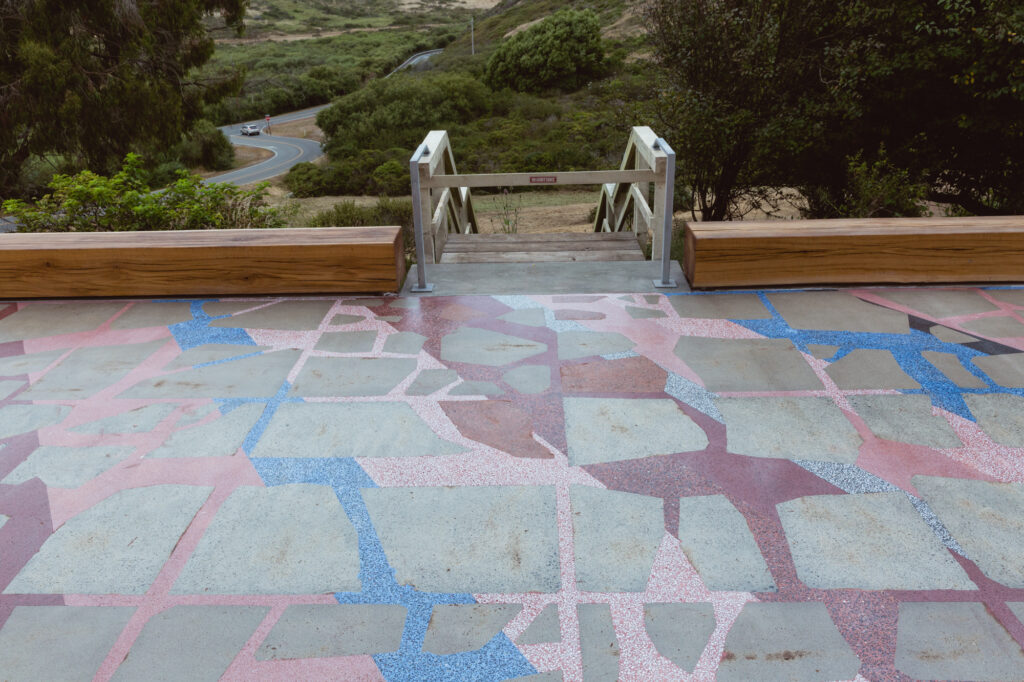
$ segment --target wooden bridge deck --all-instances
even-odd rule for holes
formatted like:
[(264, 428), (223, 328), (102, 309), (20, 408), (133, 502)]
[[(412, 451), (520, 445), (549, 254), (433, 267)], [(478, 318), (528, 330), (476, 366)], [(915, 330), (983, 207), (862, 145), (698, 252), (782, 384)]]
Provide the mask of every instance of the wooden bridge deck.
[(615, 233), (475, 234), (452, 234), (448, 236), (440, 262), (444, 264), (467, 263), (587, 262), (614, 261), (643, 261), (645, 257), (634, 234), (625, 232)]

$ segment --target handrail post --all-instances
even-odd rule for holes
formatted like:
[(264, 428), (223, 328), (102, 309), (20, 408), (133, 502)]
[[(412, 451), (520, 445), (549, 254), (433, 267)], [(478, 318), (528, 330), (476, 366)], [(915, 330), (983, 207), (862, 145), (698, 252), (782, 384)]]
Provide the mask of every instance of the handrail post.
[(417, 264), (417, 283), (411, 287), (411, 291), (417, 293), (432, 292), (435, 286), (426, 282), (425, 260), (426, 258), (422, 216), (420, 191), (421, 191), (418, 165), (422, 157), (429, 154), (430, 150), (424, 141), (416, 150), (410, 161), (411, 187), (412, 194), (415, 249)]
[(653, 280), (654, 288), (677, 288), (679, 284), (671, 278), (671, 246), (674, 206), (674, 187), (676, 155), (674, 151), (664, 139), (659, 137), (653, 146), (656, 150), (660, 149), (666, 154), (665, 203), (665, 215), (661, 251), (661, 280)]

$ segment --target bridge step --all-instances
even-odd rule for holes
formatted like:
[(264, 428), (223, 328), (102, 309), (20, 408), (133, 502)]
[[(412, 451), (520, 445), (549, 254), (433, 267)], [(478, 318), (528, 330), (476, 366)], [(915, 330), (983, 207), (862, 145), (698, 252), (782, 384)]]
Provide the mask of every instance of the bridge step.
[(587, 262), (604, 261), (641, 261), (645, 258), (634, 233), (611, 233), (475, 234), (468, 235), (456, 234), (449, 235), (440, 262), (444, 264), (463, 263)]

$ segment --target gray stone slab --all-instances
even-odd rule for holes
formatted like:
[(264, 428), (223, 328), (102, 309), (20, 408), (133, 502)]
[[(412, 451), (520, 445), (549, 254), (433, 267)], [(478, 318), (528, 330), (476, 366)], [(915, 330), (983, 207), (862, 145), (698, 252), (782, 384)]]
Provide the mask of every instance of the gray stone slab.
[(358, 591), (360, 587), (357, 533), (330, 487), (311, 484), (292, 484), (267, 488), (242, 486), (236, 489), (221, 507), (174, 585), (172, 592), (178, 594), (318, 594), (341, 591)]
[(266, 300), (251, 300), (226, 299), (218, 301), (210, 301), (203, 304), (203, 310), (208, 315), (214, 317), (233, 314), (240, 311), (250, 309), (264, 304)]
[(267, 307), (210, 322), (209, 327), (234, 327), (281, 330), (314, 330), (318, 328), (333, 305), (334, 301), (308, 301), (286, 300)]
[(546, 606), (534, 619), (517, 640), (518, 644), (526, 645), (559, 642), (561, 638), (558, 605), (554, 603)]
[(402, 298), (395, 298), (390, 303), (390, 307), (397, 309), (420, 309), (420, 304), (418, 299)]
[(332, 397), (377, 396), (387, 394), (417, 368), (417, 361), (413, 358), (375, 358), (311, 357), (306, 362), (295, 381), (291, 394), (306, 397)]
[(399, 583), (411, 585), (421, 591), (452, 593), (483, 593), (556, 592), (561, 586), (559, 565), (554, 488), (494, 486), (489, 487), (431, 488), (387, 488), (365, 489), (362, 493), (374, 525)]
[(168, 398), (194, 398), (269, 397), (277, 394), (301, 354), (299, 350), (283, 350), (218, 364), (185, 370), (141, 381), (125, 391), (118, 397), (127, 398), (157, 399)]
[(10, 519), (7, 516), (0, 514), (0, 528), (4, 527), (2, 526)]
[(923, 358), (934, 366), (956, 385), (962, 388), (983, 388), (987, 386), (984, 381), (967, 370), (956, 355), (932, 351), (922, 351)]
[(345, 314), (339, 313), (332, 318), (329, 324), (332, 326), (338, 326), (357, 323), (366, 319), (366, 316)]
[(644, 619), (646, 630), (658, 653), (667, 658), (685, 671), (693, 671), (697, 664), (716, 626), (713, 604), (707, 603), (649, 603), (644, 605)]
[(646, 303), (651, 304), (658, 304), (661, 300), (661, 296), (657, 294), (649, 294), (643, 296)]
[(671, 399), (632, 399), (564, 398), (563, 402), (569, 458), (574, 466), (642, 458), (651, 456), (703, 450), (708, 443), (706, 434)]
[(788, 324), (795, 329), (902, 334), (910, 334), (908, 315), (904, 313), (872, 304), (862, 300), (846, 292), (834, 291), (800, 291), (768, 294), (768, 299)]
[(662, 499), (637, 494), (573, 485), (570, 490), (577, 585), (580, 590), (592, 592), (642, 592), (646, 587), (657, 552), (665, 532)]
[(523, 609), (521, 604), (463, 604), (461, 605), (435, 605), (426, 633), (422, 650), (437, 655), (445, 655), (478, 650), (492, 640)]
[(481, 381), (465, 381), (450, 391), (450, 395), (474, 395), (497, 396), (504, 394), (506, 392), (493, 382)]
[(177, 405), (169, 403), (158, 403), (149, 405), (140, 406), (128, 411), (98, 420), (86, 423), (72, 429), (73, 432), (101, 434), (122, 434), (150, 432), (176, 409)]
[(1016, 353), (994, 356), (979, 356), (972, 359), (973, 363), (999, 385), (1011, 388), (1024, 388), (1024, 353)]
[(0, 343), (83, 332), (97, 328), (126, 306), (124, 302), (97, 302), (75, 301), (64, 303), (32, 303), (23, 307), (18, 311), (0, 320)]
[(839, 388), (845, 390), (868, 389), (913, 389), (920, 388), (920, 384), (903, 371), (889, 350), (875, 349), (856, 349), (827, 367), (826, 372)]
[(910, 288), (906, 289), (894, 289), (878, 290), (874, 292), (889, 300), (904, 305), (929, 317), (936, 318), (952, 317), (992, 311), (999, 309), (981, 296), (975, 290), (961, 289), (946, 290), (931, 288)]
[(491, 366), (502, 366), (518, 362), (545, 352), (547, 348), (546, 344), (487, 330), (461, 326), (456, 332), (444, 336), (441, 341), (441, 358), (447, 362), (458, 362)]
[(912, 482), (944, 525), (969, 556), (988, 577), (1011, 588), (1024, 589), (1024, 483), (996, 483), (978, 480), (915, 476)]
[(814, 357), (818, 359), (828, 359), (834, 356), (839, 347), (834, 345), (809, 344), (807, 348)]
[(936, 448), (956, 448), (961, 446), (962, 442), (944, 418), (932, 414), (932, 403), (929, 395), (862, 395), (848, 397), (853, 408), (877, 437), (885, 439)]
[(9, 405), (0, 409), (0, 439), (37, 430), (44, 427), (59, 424), (71, 411), (71, 407), (60, 405)]
[(989, 681), (1021, 680), (1024, 669), (1024, 653), (1019, 645), (986, 609), (984, 604), (976, 602), (957, 603), (901, 602), (899, 606), (895, 662), (896, 669), (914, 679), (945, 679)]
[(116, 681), (146, 680), (150, 682), (199, 682), (204, 681), (217, 682), (270, 610), (267, 606), (174, 606), (153, 616), (146, 624), (112, 679)]
[(134, 607), (30, 606), (15, 606), (0, 634), (0, 657), (3, 680), (13, 682), (34, 682), (44, 680), (48, 682), (90, 681), (98, 671), (111, 648), (135, 611)]
[(635, 306), (626, 306), (626, 310), (632, 319), (651, 319), (666, 318), (667, 314), (663, 311), (658, 309), (643, 308)]
[(146, 458), (177, 458), (234, 456), (242, 445), (245, 439), (262, 415), (266, 407), (265, 402), (243, 404), (212, 422), (175, 431), (162, 445), (146, 454)]
[(167, 370), (189, 368), (198, 365), (224, 361), (233, 358), (254, 355), (268, 349), (252, 345), (224, 344), (204, 344), (184, 351), (164, 367)]
[(969, 332), (991, 338), (1011, 338), (1024, 336), (1024, 326), (1014, 318), (1005, 316), (980, 318), (963, 322), (961, 326)]
[(1018, 619), (1024, 622), (1024, 602), (1006, 602), (1006, 604)]
[(43, 481), (47, 486), (65, 488), (76, 488), (108, 470), (134, 453), (134, 447), (113, 447), (109, 446), (79, 447), (42, 446), (31, 453), (28, 458), (16, 467), (2, 482), (9, 485), (17, 485), (36, 477)]
[(137, 303), (111, 323), (111, 329), (117, 330), (154, 327), (166, 327), (193, 319), (190, 302), (174, 302), (154, 301)]
[(788, 339), (720, 339), (693, 337), (682, 337), (675, 347), (675, 354), (698, 374), (707, 389), (714, 392), (733, 391), (817, 390), (823, 388), (821, 383), (802, 355)]
[(1000, 301), (1012, 304), (1018, 306), (1024, 306), (1024, 289), (1018, 288), (1012, 289), (985, 289), (987, 294)]
[(42, 371), (49, 366), (67, 351), (61, 350), (55, 350), (46, 352), (0, 358), (0, 376), (18, 376)]
[(375, 319), (383, 322), (392, 323), (399, 322), (403, 319), (402, 316), (393, 315), (383, 316), (377, 315)]
[(395, 604), (333, 604), (329, 605), (290, 605), (284, 612), (255, 654), (256, 660), (274, 660), (381, 654), (397, 651), (400, 645), (407, 616), (407, 607)]
[(536, 308), (526, 308), (513, 311), (500, 316), (499, 319), (516, 324), (534, 327), (541, 327), (545, 326), (546, 322), (545, 314), (543, 308), (538, 307)]
[(969, 395), (963, 396), (979, 427), (996, 443), (1019, 448), (1024, 447), (1024, 397), (1007, 394), (987, 394)]
[(546, 392), (551, 387), (551, 369), (545, 365), (522, 365), (503, 374), (502, 380), (511, 386), (516, 391), (523, 394), (536, 394)]
[(907, 590), (943, 589), (972, 590), (976, 587), (923, 520), (902, 491), (854, 495), (824, 495), (799, 498), (777, 505), (799, 578), (809, 587), (819, 589)]
[(174, 547), (213, 488), (181, 485), (160, 485), (120, 491), (69, 520), (52, 534), (5, 590), (7, 594), (32, 593), (52, 594), (71, 593), (96, 594), (144, 594), (158, 574)]
[[(435, 285), (434, 291), (423, 295), (410, 292), (417, 280), (416, 275), (407, 277), (401, 296), (500, 295), (533, 294), (604, 294), (609, 292), (640, 293), (657, 291), (653, 280), (661, 280), (661, 262), (643, 261), (619, 262), (486, 263), (426, 265), (427, 281)], [(677, 261), (672, 261), (670, 265), (671, 278), (679, 285), (674, 291), (687, 291), (685, 278)]]
[(406, 391), (407, 395), (414, 396), (423, 396), (428, 395), (445, 387), (457, 381), (459, 377), (456, 371), (445, 369), (427, 369), (421, 371), (410, 385)]
[(820, 397), (761, 397), (755, 398), (720, 398), (715, 401), (727, 427), (727, 448), (733, 453), (763, 458), (805, 459), (853, 464), (856, 460), (863, 441), (845, 415), (831, 399)]
[(377, 335), (377, 331), (356, 331), (352, 332), (328, 332), (321, 335), (315, 349), (319, 351), (342, 353), (369, 353), (373, 349)]
[(558, 333), (558, 356), (560, 360), (570, 360), (593, 356), (601, 356), (625, 352), (631, 350), (636, 344), (621, 334), (613, 332), (566, 331)]
[(360, 298), (358, 299), (348, 299), (343, 301), (342, 304), (346, 306), (357, 306), (371, 308), (375, 308), (383, 306), (388, 301), (383, 298)]
[(723, 495), (685, 497), (680, 500), (678, 536), (683, 550), (708, 589), (718, 591), (766, 592), (776, 590), (776, 586), (745, 518)]
[(21, 388), (25, 385), (25, 381), (21, 380), (8, 380), (6, 381), (0, 381), (0, 400), (6, 399), (17, 390)]
[(38, 400), (85, 399), (124, 378), (128, 373), (165, 344), (164, 339), (153, 342), (140, 344), (79, 348), (44, 375), (19, 397), (26, 400)]
[(726, 638), (723, 656), (717, 672), (717, 679), (723, 682), (756, 680), (762, 682), (848, 680), (857, 676), (861, 663), (833, 622), (822, 602), (782, 603), (767, 603), (747, 602)]
[(398, 332), (388, 336), (383, 347), (383, 352), (388, 353), (415, 355), (419, 353), (427, 339), (425, 336), (412, 332)]
[(619, 678), (619, 662), (621, 650), (612, 624), (610, 604), (579, 604), (577, 608), (579, 622), (583, 677), (586, 682), (616, 682)]
[(254, 457), (301, 457), (305, 458), (372, 457), (407, 457), (456, 454), (465, 451), (462, 447), (438, 437), (434, 432), (405, 402), (371, 402), (367, 403), (286, 403), (279, 408), (251, 454)]
[(931, 334), (940, 340), (948, 343), (963, 344), (975, 342), (976, 338), (942, 325), (934, 325), (929, 330)]
[(771, 317), (770, 313), (756, 294), (711, 294), (709, 295), (694, 295), (670, 296), (668, 300), (680, 317), (687, 318), (712, 319), (767, 319)]

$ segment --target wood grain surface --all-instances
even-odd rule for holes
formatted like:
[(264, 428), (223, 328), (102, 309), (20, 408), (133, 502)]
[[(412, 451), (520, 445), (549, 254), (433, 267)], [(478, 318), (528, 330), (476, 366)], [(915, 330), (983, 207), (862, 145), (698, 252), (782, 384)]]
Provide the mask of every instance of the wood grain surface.
[(1024, 282), (1024, 216), (995, 217), (896, 219), (871, 219), (686, 223), (684, 227), (685, 252), (684, 271), (693, 288), (822, 284), (877, 284)]
[(126, 296), (172, 296), (381, 292), (399, 290), (406, 269), (399, 227), (340, 228), (300, 228), (246, 230), (32, 234), (0, 234), (0, 299)]

